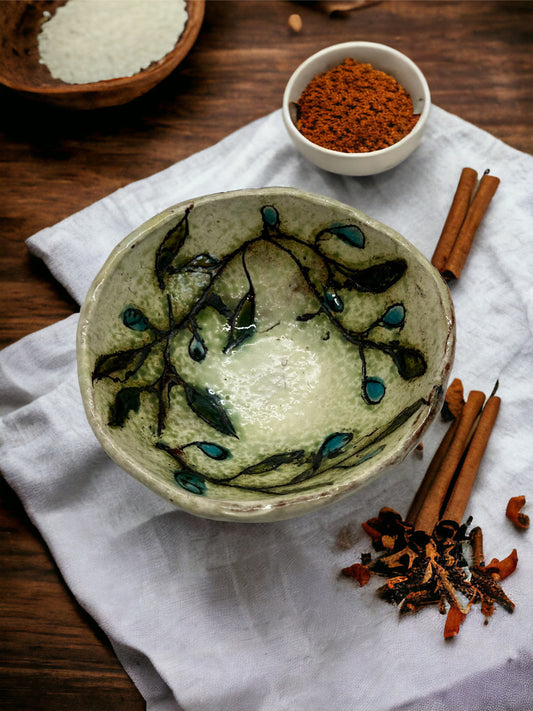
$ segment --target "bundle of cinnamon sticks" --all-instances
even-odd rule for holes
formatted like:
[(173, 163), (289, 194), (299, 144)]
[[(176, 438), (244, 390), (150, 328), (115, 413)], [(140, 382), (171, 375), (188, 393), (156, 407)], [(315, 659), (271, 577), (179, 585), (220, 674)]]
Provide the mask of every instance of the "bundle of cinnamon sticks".
[(448, 214), (431, 260), (436, 269), (448, 280), (459, 278), (471, 249), (476, 232), (500, 183), (499, 178), (490, 175), (487, 169), (479, 181), (477, 172), (473, 168), (465, 167), (462, 171)]
[(436, 525), (441, 519), (454, 521), (460, 525), (462, 521), (482, 458), (486, 448), (500, 408), (501, 400), (496, 394), (497, 385), (487, 400), (484, 392), (473, 390), (464, 402), (462, 382), (456, 378), (449, 387), (447, 393), (447, 407), (453, 420), (433, 457), (412, 503), (406, 518), (407, 522), (414, 525), (415, 529), (424, 531), (431, 536)]
[[(374, 559), (366, 553), (360, 562), (342, 569), (342, 574), (355, 580), (363, 587), (374, 573), (388, 579), (377, 591), (381, 598), (398, 606), (400, 614), (415, 612), (427, 605), (437, 605), (442, 613), (447, 612), (444, 634), (445, 640), (455, 636), (473, 604), (479, 603), (486, 621), (492, 614), (496, 603), (511, 613), (515, 606), (498, 584), (515, 570), (518, 560), (515, 548), (504, 560), (493, 559), (485, 566), (481, 528), (477, 527), (467, 534), (471, 519), (463, 521), (470, 494), (499, 411), (501, 400), (496, 394), (497, 384), (488, 399), (481, 391), (471, 391), (465, 402), (462, 382), (456, 378), (448, 388), (443, 414), (450, 425), (431, 461), (405, 518), (391, 508), (382, 508), (377, 516), (361, 524), (380, 556)], [(525, 528), (529, 524), (528, 517), (520, 513), (525, 497), (515, 497), (508, 505), (508, 517)], [(466, 564), (463, 547), (467, 543), (471, 549), (471, 565)]]

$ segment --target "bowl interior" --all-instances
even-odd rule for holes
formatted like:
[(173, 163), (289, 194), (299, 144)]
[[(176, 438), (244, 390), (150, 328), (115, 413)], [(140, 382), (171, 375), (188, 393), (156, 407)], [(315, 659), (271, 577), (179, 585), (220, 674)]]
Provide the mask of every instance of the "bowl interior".
[(283, 188), (231, 192), (205, 197), (171, 208), (139, 228), (115, 249), (91, 288), (79, 319), (78, 346), (80, 385), (90, 423), (106, 451), (123, 468), (170, 501), (195, 514), (218, 519), (268, 520), (298, 515), (349, 493), (402, 459), (418, 441), (439, 408), (454, 353), (454, 318), (448, 288), (423, 256), (397, 233), (354, 209), (323, 197)]
[(67, 0), (35, 0), (31, 2), (0, 2), (0, 82), (31, 97), (75, 108), (90, 108), (124, 103), (149, 90), (171, 72), (186, 55), (193, 45), (201, 27), (205, 6), (205, 0), (186, 0), (188, 19), (182, 34), (171, 52), (142, 71), (132, 76), (84, 84), (69, 84), (53, 77), (45, 64), (40, 61), (38, 36), (45, 18), (44, 11), (52, 14)]

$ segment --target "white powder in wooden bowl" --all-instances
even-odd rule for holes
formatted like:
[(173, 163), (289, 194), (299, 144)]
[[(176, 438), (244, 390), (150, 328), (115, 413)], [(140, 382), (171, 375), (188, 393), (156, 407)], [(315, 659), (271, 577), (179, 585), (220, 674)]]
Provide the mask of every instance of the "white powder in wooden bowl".
[(161, 59), (173, 49), (182, 33), (187, 21), (187, 13), (184, 0), (68, 0), (49, 20), (44, 22), (38, 40), (40, 58), (55, 78), (71, 84), (95, 82), (134, 75), (151, 64)]

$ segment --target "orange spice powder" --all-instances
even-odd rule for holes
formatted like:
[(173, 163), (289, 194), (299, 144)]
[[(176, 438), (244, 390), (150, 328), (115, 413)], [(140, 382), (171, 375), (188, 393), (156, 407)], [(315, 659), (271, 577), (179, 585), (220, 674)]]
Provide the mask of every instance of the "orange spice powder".
[(369, 152), (385, 148), (399, 141), (413, 129), (420, 116), (413, 114), (413, 104), (410, 94), (391, 76), (367, 63), (361, 63), (352, 58), (348, 58), (334, 68), (313, 78), (304, 90), (298, 102), (297, 129), (309, 140), (323, 147), (340, 152), (350, 153)]

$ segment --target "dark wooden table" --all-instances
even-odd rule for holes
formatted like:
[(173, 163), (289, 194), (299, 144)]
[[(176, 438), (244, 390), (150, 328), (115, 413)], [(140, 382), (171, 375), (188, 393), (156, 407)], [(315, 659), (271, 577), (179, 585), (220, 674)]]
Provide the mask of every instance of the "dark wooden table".
[[(429, 82), (434, 103), (484, 129), (518, 149), (533, 153), (533, 2), (369, 2), (347, 13), (329, 14), (326, 3), (300, 2), (208, 0), (202, 30), (195, 46), (180, 67), (156, 89), (127, 106), (90, 113), (68, 113), (27, 104), (9, 90), (0, 88), (0, 188), (0, 348), (73, 313), (77, 307), (39, 261), (29, 256), (23, 241), (41, 228), (52, 225), (120, 187), (162, 169), (219, 140), (249, 122), (279, 108), (285, 83), (299, 62), (326, 45), (357, 39), (387, 43), (407, 54), (420, 65)], [(0, 490), (0, 695), (4, 711), (83, 709), (97, 710), (144, 709), (144, 701), (119, 664), (106, 637), (73, 599), (37, 530), (32, 526), (16, 496), (2, 479)], [(304, 24), (299, 34), (289, 30), (288, 17), (299, 12)]]

